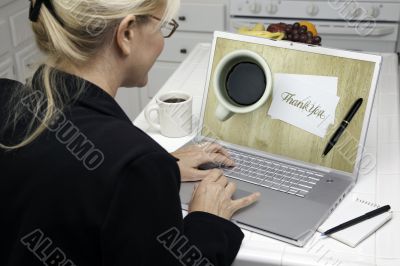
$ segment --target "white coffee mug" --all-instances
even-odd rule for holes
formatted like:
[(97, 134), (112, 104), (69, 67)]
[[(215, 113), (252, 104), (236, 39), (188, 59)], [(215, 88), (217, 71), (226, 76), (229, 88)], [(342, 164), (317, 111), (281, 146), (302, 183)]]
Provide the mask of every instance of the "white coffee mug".
[[(156, 104), (148, 107), (145, 111), (144, 114), (147, 121), (152, 127), (160, 131), (161, 134), (167, 137), (182, 137), (192, 133), (192, 96), (186, 93), (177, 91), (174, 91), (156, 96)], [(151, 117), (152, 112), (157, 113), (157, 120)], [(179, 102), (175, 100), (179, 98)]]
[[(215, 114), (220, 121), (224, 121), (230, 118), (233, 114), (238, 113), (242, 114), (254, 111), (263, 105), (267, 100), (271, 93), (272, 87), (272, 76), (271, 71), (265, 59), (255, 52), (247, 50), (237, 50), (224, 56), (218, 64), (214, 73), (213, 85), (215, 94), (218, 101), (218, 105)], [(242, 62), (251, 62), (256, 64), (261, 67), (265, 75), (266, 81), (266, 87), (264, 92), (260, 99), (252, 105), (246, 106), (240, 105), (234, 102), (228, 95), (226, 88), (226, 82), (228, 74), (232, 68), (234, 66)]]

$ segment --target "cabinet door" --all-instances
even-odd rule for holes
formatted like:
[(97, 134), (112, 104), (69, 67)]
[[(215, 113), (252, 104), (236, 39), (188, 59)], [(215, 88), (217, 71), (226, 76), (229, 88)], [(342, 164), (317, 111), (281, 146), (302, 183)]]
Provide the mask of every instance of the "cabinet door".
[(0, 63), (0, 78), (14, 79), (13, 63), (10, 57), (4, 61)]
[(141, 110), (140, 93), (139, 88), (119, 88), (119, 89), (115, 98), (117, 102), (132, 121), (137, 117)]
[(0, 0), (0, 7), (2, 7), (8, 4), (9, 3), (10, 3), (14, 0)]
[(9, 18), (13, 42), (14, 46), (16, 47), (33, 37), (33, 31), (32, 31), (28, 17), (29, 17), (29, 9), (25, 9), (15, 14)]
[(166, 39), (164, 49), (162, 53), (158, 59), (158, 61), (182, 62), (198, 43), (204, 42), (208, 43), (212, 42), (213, 37), (213, 33), (198, 33), (180, 32), (176, 32), (171, 39)]
[(212, 32), (218, 30), (225, 30), (225, 20), (226, 16), (225, 5), (221, 3), (219, 4), (193, 3), (182, 3), (182, 4), (177, 17), (177, 20), (180, 25), (178, 29), (180, 31), (203, 32)]
[[(155, 96), (155, 95), (159, 90), (166, 82), (176, 69), (178, 68), (179, 64), (173, 63), (159, 62), (154, 65), (149, 74), (149, 81), (147, 86), (146, 87), (146, 92), (148, 99), (150, 99)], [(143, 103), (143, 108), (146, 104), (148, 103)], [(178, 89), (180, 88), (175, 88)]]
[(18, 80), (24, 83), (25, 83), (27, 79), (31, 78), (38, 67), (43, 61), (44, 57), (44, 56), (39, 50), (34, 43), (31, 45), (26, 47), (20, 51), (16, 53), (17, 72)]
[(9, 34), (8, 27), (6, 21), (0, 19), (0, 56), (1, 56), (6, 53), (12, 48), (11, 45), (9, 37), (8, 38)]

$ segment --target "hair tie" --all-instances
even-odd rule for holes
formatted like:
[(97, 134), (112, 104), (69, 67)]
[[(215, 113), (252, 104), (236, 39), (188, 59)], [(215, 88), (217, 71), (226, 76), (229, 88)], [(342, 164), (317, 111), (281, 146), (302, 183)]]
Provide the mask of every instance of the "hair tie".
[(29, 19), (33, 22), (37, 22), (42, 4), (44, 4), (49, 11), (56, 20), (63, 26), (63, 22), (62, 21), (56, 13), (54, 8), (50, 0), (36, 0), (35, 4), (33, 4), (33, 0), (28, 0), (31, 2), (30, 6), (29, 15)]

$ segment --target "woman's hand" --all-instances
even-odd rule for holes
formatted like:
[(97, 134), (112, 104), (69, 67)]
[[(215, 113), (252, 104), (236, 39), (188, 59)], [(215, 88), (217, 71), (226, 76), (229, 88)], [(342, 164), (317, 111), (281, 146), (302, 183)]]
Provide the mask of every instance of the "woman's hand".
[(201, 180), (210, 174), (211, 170), (199, 170), (198, 167), (203, 164), (206, 163), (224, 164), (226, 166), (234, 166), (234, 161), (230, 157), (227, 151), (221, 147), (222, 146), (216, 143), (204, 142), (204, 143), (187, 146), (177, 150), (177, 151), (170, 153), (175, 157), (179, 159), (178, 164), (180, 170), (181, 178), (181, 182), (196, 181)]
[(217, 169), (213, 169), (206, 178), (205, 178), (198, 184), (195, 187), (189, 207), (189, 212), (200, 211), (210, 213), (229, 220), (236, 211), (250, 205), (259, 199), (260, 193), (257, 192), (245, 197), (236, 200), (232, 200), (232, 196), (236, 190), (236, 185), (232, 182), (228, 182), (228, 179), (224, 176), (222, 171)]

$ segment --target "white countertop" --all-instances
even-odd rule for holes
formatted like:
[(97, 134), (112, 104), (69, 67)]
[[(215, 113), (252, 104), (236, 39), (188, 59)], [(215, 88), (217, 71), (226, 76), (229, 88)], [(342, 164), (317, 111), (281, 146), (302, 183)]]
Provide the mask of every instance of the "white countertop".
[[(300, 248), (254, 233), (244, 230), (245, 238), (234, 265), (244, 265), (248, 266), (257, 265), (302, 265), (306, 266), (321, 265), (335, 266), (360, 265), (400, 266), (400, 106), (398, 60), (396, 54), (383, 54), (383, 64), (379, 81), (366, 143), (367, 152), (374, 155), (377, 160), (377, 164), (374, 170), (367, 175), (361, 175), (351, 194), (367, 200), (381, 204), (390, 204), (393, 211), (393, 217), (391, 221), (356, 247), (352, 248), (330, 238), (323, 239), (319, 238), (319, 232), (305, 247)], [(205, 85), (210, 48), (210, 44), (199, 44), (160, 90), (159, 93), (175, 90), (183, 90), (193, 95), (193, 112), (195, 120), (200, 117), (202, 96)], [(164, 147), (167, 151), (173, 151), (189, 141), (194, 135), (181, 138), (170, 138), (164, 137), (155, 130), (149, 127), (142, 112), (133, 123), (143, 130)], [(153, 98), (149, 104), (154, 104)]]

